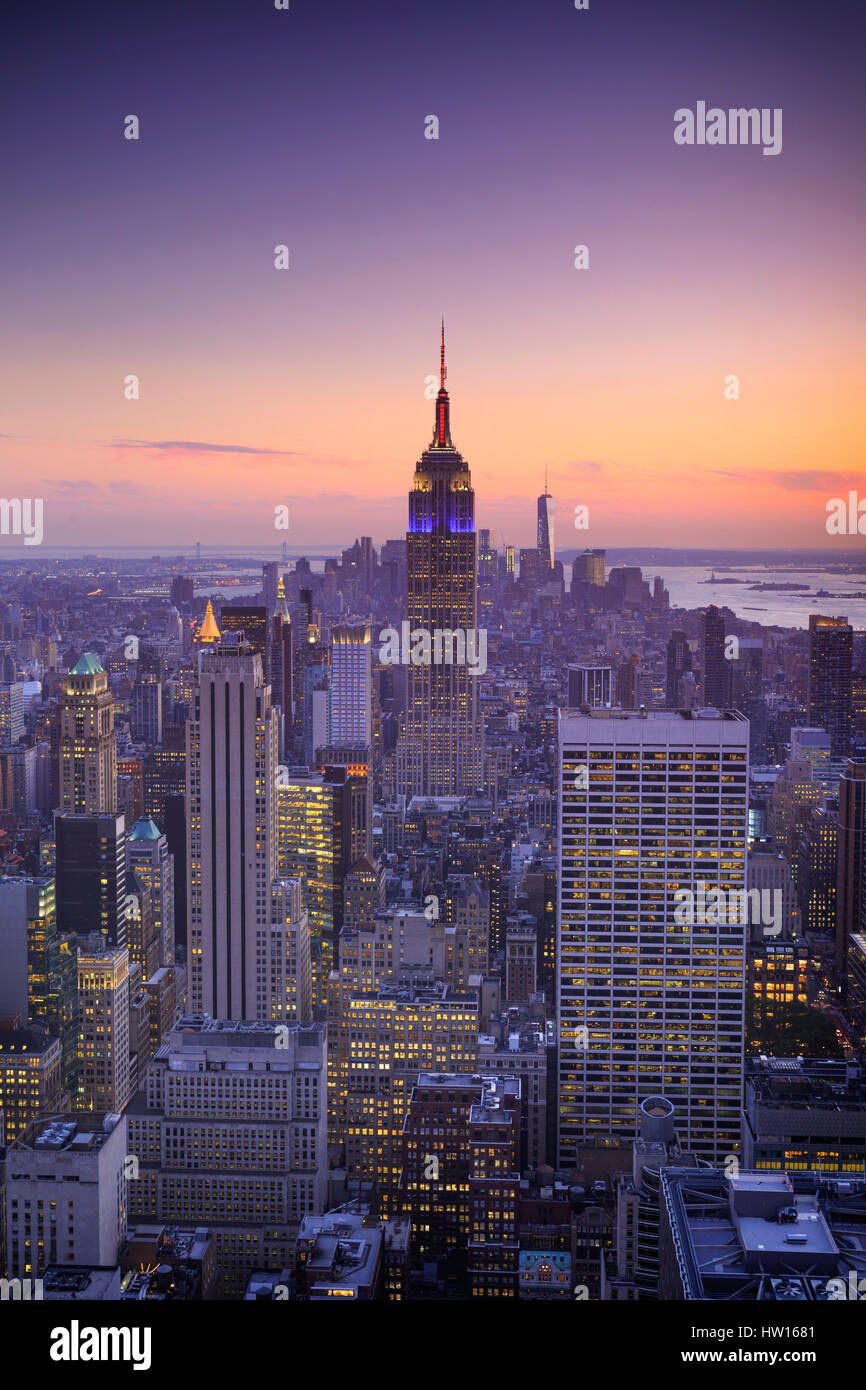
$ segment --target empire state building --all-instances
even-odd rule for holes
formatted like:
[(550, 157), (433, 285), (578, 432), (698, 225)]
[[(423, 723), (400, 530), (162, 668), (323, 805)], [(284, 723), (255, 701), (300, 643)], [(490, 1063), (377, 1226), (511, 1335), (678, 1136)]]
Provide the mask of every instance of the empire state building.
[(474, 497), (468, 465), (451, 442), (450, 403), (446, 385), (444, 322), (441, 346), (440, 387), (436, 399), (433, 439), (417, 463), (409, 503), (407, 546), (409, 628), (416, 634), (425, 629), (430, 641), (413, 643), (413, 655), (408, 666), (408, 693), (406, 722), (398, 748), (398, 791), (407, 795), (453, 796), (473, 793), (483, 785), (483, 732), (478, 713), (476, 678), (468, 662), (459, 660), (464, 641), (468, 646), (477, 640), (477, 570)]

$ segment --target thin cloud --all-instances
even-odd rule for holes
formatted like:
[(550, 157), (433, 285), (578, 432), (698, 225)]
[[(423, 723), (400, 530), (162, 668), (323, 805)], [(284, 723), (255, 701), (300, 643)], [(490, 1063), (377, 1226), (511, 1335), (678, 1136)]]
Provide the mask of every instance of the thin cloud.
[(108, 448), (131, 448), (147, 450), (176, 451), (195, 453), (221, 453), (255, 455), (272, 455), (284, 457), (307, 457), (302, 452), (291, 451), (232, 444), (217, 444), (195, 441), (168, 441), (122, 440), (102, 446)]
[(824, 492), (858, 485), (861, 480), (859, 474), (825, 470), (787, 470), (781, 471), (761, 470), (741, 471), (716, 469), (711, 471), (718, 475), (738, 480), (753, 481), (762, 481), (788, 491), (805, 491)]

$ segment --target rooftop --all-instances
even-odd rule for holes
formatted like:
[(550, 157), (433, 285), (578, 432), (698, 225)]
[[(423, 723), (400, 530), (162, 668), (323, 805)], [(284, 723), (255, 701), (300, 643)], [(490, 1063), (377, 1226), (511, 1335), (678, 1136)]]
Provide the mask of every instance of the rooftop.
[(82, 655), (71, 670), (70, 674), (75, 675), (93, 675), (103, 673), (104, 669), (95, 654), (88, 652)]

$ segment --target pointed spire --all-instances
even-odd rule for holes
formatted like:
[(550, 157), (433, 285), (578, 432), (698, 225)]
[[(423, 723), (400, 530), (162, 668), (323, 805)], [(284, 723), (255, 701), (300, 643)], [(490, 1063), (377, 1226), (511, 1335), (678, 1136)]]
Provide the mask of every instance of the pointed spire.
[(448, 393), (445, 386), (447, 371), (445, 361), (445, 340), (444, 319), (443, 315), (441, 331), (440, 364), (440, 388), (437, 395), (435, 420), (432, 447), (437, 448), (453, 448), (450, 433), (450, 406)]
[(445, 361), (445, 341), (444, 314), (441, 323), (441, 340), (440, 363), (440, 389), (444, 390), (447, 373)]
[(201, 626), (196, 635), (196, 640), (201, 643), (216, 643), (220, 641), (221, 634), (214, 615), (210, 598), (207, 603), (206, 610)]
[(284, 579), (280, 574), (278, 582), (277, 595), (274, 613), (289, 623), (290, 617), (285, 590)]

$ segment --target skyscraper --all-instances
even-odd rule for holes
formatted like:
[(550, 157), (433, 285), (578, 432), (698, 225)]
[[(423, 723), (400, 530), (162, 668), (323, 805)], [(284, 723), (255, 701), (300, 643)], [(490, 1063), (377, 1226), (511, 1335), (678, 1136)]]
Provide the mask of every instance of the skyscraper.
[(167, 838), (150, 817), (142, 817), (134, 824), (127, 842), (127, 857), (129, 867), (144, 889), (149, 893), (153, 925), (159, 944), (159, 966), (173, 966), (175, 962), (175, 930), (174, 859), (169, 850)]
[(680, 681), (683, 675), (692, 670), (692, 658), (686, 633), (680, 629), (674, 629), (671, 634), (666, 651), (666, 704), (669, 709), (676, 709), (680, 707)]
[(280, 569), (279, 563), (274, 561), (265, 561), (262, 566), (262, 588), (264, 604), (268, 614), (272, 614), (276, 605), (278, 586), (281, 582)]
[(844, 617), (837, 618), (810, 614), (809, 624), (810, 642), (808, 696), (809, 724), (824, 729), (831, 735), (831, 749), (834, 757), (844, 757), (849, 751), (852, 726), (852, 674), (853, 630)]
[(730, 665), (725, 656), (725, 619), (720, 609), (711, 603), (703, 613), (703, 661), (704, 665), (703, 702), (705, 706), (723, 710), (730, 702)]
[(543, 581), (547, 572), (553, 569), (555, 560), (554, 537), (554, 501), (549, 492), (545, 475), (545, 493), (537, 498), (537, 538), (538, 568)]
[(271, 622), (270, 654), (271, 658), (270, 679), (272, 690), (272, 701), (282, 715), (281, 756), (291, 738), (294, 714), (292, 626), (282, 577), (279, 577), (275, 610)]
[(849, 939), (859, 932), (863, 907), (863, 878), (866, 871), (866, 750), (860, 748), (848, 762), (839, 783), (838, 852), (837, 865), (835, 954), (837, 974), (840, 980), (845, 980)]
[(65, 682), (60, 703), (60, 788), (61, 810), (95, 815), (116, 812), (116, 741), (114, 729), (114, 698), (108, 686), (108, 678), (98, 659), (91, 653), (85, 653), (72, 669)]
[[(676, 1106), (685, 1147), (714, 1162), (737, 1150), (740, 1126), (747, 926), (739, 897), (745, 891), (749, 723), (737, 712), (589, 711), (560, 711), (559, 746), (561, 804), (558, 1013), (560, 1030), (559, 1166), (575, 1165), (579, 1143), (594, 1136), (634, 1139), (641, 1101), (662, 1092)], [(721, 890), (722, 910), (714, 914), (712, 890)]]
[(318, 774), (304, 772), (293, 774), (282, 780), (277, 790), (278, 838), (278, 871), (280, 878), (298, 878), (302, 885), (302, 901), (308, 917), (311, 940), (314, 1004), (323, 1002), (326, 982), (337, 961), (336, 943), (342, 923), (344, 877), (354, 861), (352, 853), (352, 776), (350, 766), (333, 766)]
[(257, 978), (266, 971), (262, 952), (269, 933), (271, 884), (276, 876), (276, 825), (277, 711), (272, 706), (259, 655), (245, 643), (213, 645), (202, 649), (200, 679), (187, 735), (188, 875), (190, 1001), (192, 1009), (216, 1017), (243, 1019), (270, 1018), (270, 1005), (260, 1014)]
[(330, 701), (330, 745), (370, 746), (372, 737), (371, 722), (372, 664), (371, 629), (368, 621), (335, 624), (332, 631)]
[(129, 975), (129, 952), (125, 946), (113, 948), (98, 954), (78, 953), (78, 1008), (79, 1026), (78, 1087), (75, 1109), (100, 1113), (121, 1112), (130, 1096)]
[(61, 932), (87, 936), (99, 931), (110, 946), (126, 944), (126, 905), (125, 820), (122, 814), (84, 814), (66, 813), (55, 816), (57, 915)]
[(0, 682), (0, 746), (16, 745), (23, 737), (25, 732), (23, 708), (23, 683), (15, 681)]
[(133, 736), (152, 748), (161, 743), (163, 726), (162, 687), (160, 680), (149, 674), (136, 681), (133, 690), (131, 706)]
[(258, 653), (262, 661), (262, 668), (266, 681), (270, 682), (270, 651), (271, 629), (267, 609), (263, 606), (227, 606), (220, 611), (220, 629), (223, 636), (228, 633), (241, 634), (253, 651)]
[(440, 388), (437, 395), (433, 439), (416, 464), (413, 487), (409, 495), (409, 523), (407, 537), (409, 627), (427, 632), (418, 658), (408, 664), (408, 704), (404, 731), (398, 746), (398, 790), (407, 795), (453, 795), (473, 792), (483, 784), (483, 735), (477, 707), (476, 681), (467, 662), (453, 662), (455, 643), (447, 638), (436, 643), (435, 634), (462, 632), (466, 641), (477, 638), (477, 572), (474, 497), (468, 465), (453, 445), (450, 428), (450, 403), (447, 389), (443, 323), (440, 364)]

